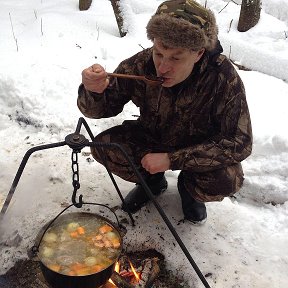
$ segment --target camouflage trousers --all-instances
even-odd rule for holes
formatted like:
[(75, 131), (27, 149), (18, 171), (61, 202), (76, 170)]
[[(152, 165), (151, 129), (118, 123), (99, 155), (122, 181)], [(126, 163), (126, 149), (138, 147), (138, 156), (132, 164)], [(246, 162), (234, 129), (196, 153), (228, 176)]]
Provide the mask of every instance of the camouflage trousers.
[[(201, 202), (222, 201), (226, 196), (230, 196), (237, 192), (243, 185), (244, 177), (241, 164), (239, 163), (224, 168), (202, 173), (198, 173), (188, 170), (181, 171), (184, 181), (184, 185), (188, 193), (194, 198)], [(120, 145), (126, 153), (142, 176), (145, 180), (150, 175), (141, 165), (141, 160), (144, 155), (151, 152), (170, 152), (161, 149), (156, 141), (148, 135), (144, 131), (131, 129), (131, 126), (126, 124), (113, 127), (101, 133), (95, 137), (95, 142), (108, 143), (116, 143)], [(107, 166), (112, 173), (127, 181), (136, 183), (140, 180), (135, 174), (129, 162), (119, 148), (113, 146), (106, 148), (97, 148), (91, 147), (92, 154), (96, 161)]]

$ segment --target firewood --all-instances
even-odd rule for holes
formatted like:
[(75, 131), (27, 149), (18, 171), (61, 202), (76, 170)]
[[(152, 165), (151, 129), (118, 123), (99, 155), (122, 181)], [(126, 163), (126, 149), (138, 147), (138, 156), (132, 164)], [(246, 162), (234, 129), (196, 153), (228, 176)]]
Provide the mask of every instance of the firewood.
[(120, 274), (120, 276), (125, 278), (126, 277), (130, 277), (134, 276), (134, 273), (131, 271), (122, 271), (118, 274)]
[(134, 286), (130, 284), (121, 276), (115, 271), (112, 274), (111, 279), (115, 284), (118, 288), (134, 288)]
[(152, 286), (160, 271), (160, 269), (158, 263), (159, 260), (156, 256), (155, 258), (149, 258), (144, 260), (142, 265), (144, 267), (141, 274), (141, 279), (137, 285), (136, 284), (135, 288), (148, 288), (152, 287)]

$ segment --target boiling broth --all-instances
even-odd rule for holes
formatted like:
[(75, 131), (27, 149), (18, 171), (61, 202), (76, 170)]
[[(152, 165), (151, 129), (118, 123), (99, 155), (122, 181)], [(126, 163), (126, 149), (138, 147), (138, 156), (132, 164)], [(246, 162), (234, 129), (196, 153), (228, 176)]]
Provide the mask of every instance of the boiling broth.
[(96, 273), (106, 268), (115, 263), (121, 251), (121, 238), (117, 230), (103, 218), (92, 216), (85, 213), (83, 214), (77, 214), (77, 218), (73, 217), (73, 221), (70, 217), (61, 221), (55, 222), (45, 233), (42, 239), (39, 249), (39, 256), (43, 264), (50, 269), (61, 274), (72, 276), (82, 276)]

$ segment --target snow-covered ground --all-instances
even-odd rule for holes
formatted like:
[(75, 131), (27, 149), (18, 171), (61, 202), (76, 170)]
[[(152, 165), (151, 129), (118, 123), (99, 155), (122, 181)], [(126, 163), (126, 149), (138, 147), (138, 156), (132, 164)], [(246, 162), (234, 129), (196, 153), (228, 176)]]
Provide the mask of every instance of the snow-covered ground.
[[(215, 14), (219, 27), (219, 37), (224, 49), (224, 53), (237, 63), (254, 71), (239, 71), (246, 88), (254, 135), (253, 153), (243, 164), (246, 179), (243, 187), (236, 197), (217, 203), (207, 203), (208, 219), (204, 226), (196, 227), (180, 221), (183, 217), (180, 200), (176, 186), (178, 172), (166, 172), (170, 188), (158, 199), (161, 206), (203, 274), (211, 273), (206, 279), (212, 287), (266, 287), (281, 288), (288, 287), (288, 140), (287, 120), (288, 94), (288, 5), (286, 0), (263, 0), (261, 19), (257, 26), (245, 33), (238, 32), (236, 28), (241, 7), (232, 1), (206, 1), (207, 5)], [(153, 0), (122, 0), (126, 26), (130, 33), (120, 39), (110, 0), (94, 0), (90, 10), (79, 12), (77, 0), (26, 0), (24, 6), (21, 0), (1, 0), (0, 9), (0, 208), (3, 204), (25, 152), (33, 146), (63, 141), (66, 135), (74, 132), (81, 113), (76, 106), (77, 90), (81, 80), (81, 71), (97, 61), (111, 73), (121, 60), (151, 45), (145, 34), (146, 23), (161, 1)], [(34, 153), (29, 160), (1, 226), (0, 265), (0, 274), (4, 273), (19, 259), (27, 257), (26, 251), (31, 245), (40, 228), (62, 210), (65, 203), (70, 203), (72, 194), (71, 149), (66, 146)], [(189, 281), (189, 287), (204, 287), (152, 203), (135, 215), (136, 227), (127, 225), (127, 233), (124, 239), (126, 249), (155, 248), (165, 255), (168, 267), (184, 276)], [(120, 200), (105, 169), (84, 153), (79, 156), (80, 182), (84, 200), (115, 206), (120, 205)], [(112, 119), (87, 120), (94, 134), (135, 116), (139, 110), (129, 103), (122, 114)], [(134, 185), (115, 177), (124, 196)], [(12, 240), (18, 232), (22, 239), (16, 246)], [(129, 218), (119, 208), (116, 212), (120, 218)], [(105, 213), (113, 221), (113, 215)], [(81, 152), (90, 152), (87, 147)]]

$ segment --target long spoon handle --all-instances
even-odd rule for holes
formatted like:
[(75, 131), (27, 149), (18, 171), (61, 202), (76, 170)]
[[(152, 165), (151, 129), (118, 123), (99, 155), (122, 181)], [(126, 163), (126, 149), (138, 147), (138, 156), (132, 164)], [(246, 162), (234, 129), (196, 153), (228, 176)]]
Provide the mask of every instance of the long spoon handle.
[(157, 77), (150, 77), (142, 75), (143, 76), (137, 75), (125, 74), (111, 73), (107, 73), (108, 76), (122, 78), (130, 79), (139, 80), (145, 81), (147, 84), (152, 85), (161, 85), (163, 82), (164, 81), (163, 78)]
[(133, 75), (125, 74), (111, 73), (107, 73), (108, 76), (111, 76), (121, 78), (134, 79), (138, 80), (142, 80), (146, 81), (147, 80), (145, 76)]

